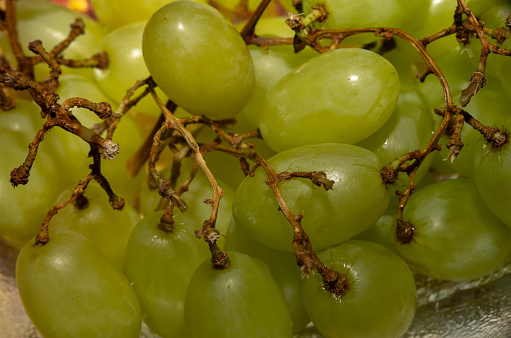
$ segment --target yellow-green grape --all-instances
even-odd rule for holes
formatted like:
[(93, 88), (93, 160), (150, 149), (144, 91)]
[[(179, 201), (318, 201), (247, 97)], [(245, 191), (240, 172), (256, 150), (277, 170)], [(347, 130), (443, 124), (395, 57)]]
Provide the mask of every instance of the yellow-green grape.
[(312, 275), (308, 278), (303, 279), (302, 293), (306, 309), (312, 321), (318, 330), (326, 337), (339, 337), (340, 332), (345, 337), (400, 337), (405, 333), (410, 325), (415, 314), (416, 306), (416, 290), (415, 281), (410, 270), (404, 261), (390, 250), (380, 245), (369, 242), (352, 240), (331, 248), (318, 252), (318, 257), (330, 268), (347, 277), (345, 294), (339, 296), (331, 293), (324, 287), (322, 277), (318, 274)]
[(134, 288), (140, 301), (145, 322), (153, 332), (163, 337), (184, 337), (184, 312), (186, 292), (191, 278), (196, 268), (211, 255), (207, 244), (202, 240), (195, 237), (194, 231), (203, 225), (188, 214), (182, 214), (178, 212), (174, 215), (174, 228), (168, 232), (159, 227), (162, 211), (150, 213), (137, 224), (128, 241), (124, 271)]
[(400, 82), (398, 75), (392, 64), (376, 53), (364, 49), (351, 48), (329, 51), (311, 59), (285, 76), (274, 86), (268, 90), (264, 106), (259, 115), (259, 126), (263, 138), (272, 149), (282, 151), (293, 147), (310, 144), (333, 142), (354, 144), (368, 137), (382, 127), (394, 110), (398, 99)]
[(210, 259), (205, 260), (197, 269), (193, 275), (187, 291), (185, 303), (185, 331), (187, 337), (223, 337), (227, 338), (248, 337), (292, 337), (291, 322), (288, 307), (279, 287), (272, 277), (266, 265), (259, 260), (238, 252), (227, 252), (230, 259), (230, 265), (222, 269), (213, 268)]
[[(323, 187), (314, 186), (310, 179), (300, 178), (282, 181), (279, 186), (283, 199), (295, 215), (303, 214), (302, 225), (305, 231), (309, 236), (314, 248), (320, 250), (345, 241), (370, 227), (385, 211), (389, 202), (389, 193), (380, 175), (381, 164), (376, 155), (368, 150), (353, 145), (329, 143), (298, 147), (279, 153), (268, 160), (276, 172), (301, 172), (324, 171), (328, 179), (334, 181), (332, 189), (327, 191)], [(267, 177), (262, 168), (258, 168), (253, 177), (247, 176), (236, 192), (233, 203), (233, 216), (236, 222), (250, 238), (261, 244), (278, 250), (292, 251), (293, 228), (280, 210), (273, 192), (265, 182)]]
[(405, 260), (412, 269), (426, 276), (436, 279), (458, 281), (479, 278), (492, 272), (508, 260), (511, 250), (509, 243), (511, 239), (511, 229), (503, 224), (492, 212), (487, 206), (479, 194), (474, 181), (470, 179), (457, 179), (438, 182), (427, 186), (411, 195), (403, 214), (404, 221), (410, 223), (413, 228), (410, 235), (404, 237), (404, 231), (399, 231), (393, 237), (393, 244), (395, 249)]
[(32, 241), (26, 244), (18, 256), (16, 264), (16, 282), (24, 308), (37, 329), (43, 337), (81, 337), (85, 338), (105, 336), (112, 337), (140, 337), (142, 318), (139, 303), (132, 286), (120, 270), (112, 265), (92, 242), (76, 232), (66, 229), (56, 229), (50, 232), (50, 240), (44, 246), (34, 247)]
[(247, 48), (243, 40), (232, 24), (215, 9), (207, 5), (191, 1), (177, 1), (160, 8), (149, 20), (144, 31), (142, 42), (143, 56), (148, 69), (155, 82), (167, 95), (174, 102), (190, 113), (196, 115), (204, 115), (212, 119), (228, 119), (239, 113), (250, 97), (254, 84), (253, 64)]

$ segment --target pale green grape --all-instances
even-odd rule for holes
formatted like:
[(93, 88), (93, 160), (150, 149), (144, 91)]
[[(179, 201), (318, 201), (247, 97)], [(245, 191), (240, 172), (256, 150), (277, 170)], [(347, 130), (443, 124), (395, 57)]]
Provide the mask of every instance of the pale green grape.
[(413, 227), (413, 233), (411, 241), (402, 243), (397, 235), (393, 236), (394, 247), (409, 265), (413, 269), (422, 274), (432, 278), (457, 281), (478, 278), (490, 273), (507, 261), (511, 250), (509, 243), (511, 239), (511, 230), (502, 223), (488, 208), (479, 194), (473, 180), (468, 179), (445, 180), (430, 185), (412, 194), (404, 210), (404, 221), (409, 222)]
[[(112, 29), (131, 23), (143, 20), (148, 20), (153, 13), (161, 7), (174, 0), (89, 0), (100, 23)], [(208, 1), (200, 1), (205, 3)]]
[[(108, 53), (109, 61), (107, 69), (94, 69), (94, 75), (96, 80), (100, 87), (114, 102), (119, 103), (124, 97), (128, 89), (135, 84), (136, 80), (141, 80), (149, 77), (149, 72), (146, 67), (143, 59), (142, 50), (142, 34), (147, 21), (140, 21), (122, 26), (111, 32), (100, 42), (100, 49)], [(137, 103), (134, 109), (140, 112), (157, 116), (162, 113), (150, 94)], [(163, 102), (167, 100), (165, 96), (158, 87), (157, 90), (158, 95)], [(135, 93), (133, 97), (141, 94), (144, 88), (139, 88)]]
[(249, 238), (237, 224), (233, 221), (226, 236), (226, 250), (240, 252), (261, 260), (266, 263), (273, 277), (280, 287), (288, 304), (293, 326), (293, 332), (296, 332), (304, 328), (310, 321), (303, 304), (302, 295), (302, 287), (300, 270), (296, 263), (296, 257), (294, 253), (274, 250), (260, 244)]
[(34, 102), (18, 99), (14, 109), (0, 113), (0, 167), (0, 228), (0, 236), (16, 246), (22, 246), (37, 233), (44, 218), (53, 205), (51, 204), (65, 186), (72, 182), (65, 167), (65, 161), (77, 161), (76, 155), (62, 151), (59, 138), (50, 132), (40, 144), (35, 162), (31, 169), (28, 183), (14, 188), (9, 181), (11, 171), (23, 164), (28, 153), (28, 147), (45, 120), (40, 117), (40, 109)]
[[(321, 187), (314, 186), (309, 179), (298, 178), (281, 182), (279, 188), (286, 203), (296, 216), (303, 213), (302, 225), (311, 240), (315, 249), (320, 250), (347, 240), (371, 226), (384, 212), (389, 202), (389, 193), (380, 176), (381, 164), (375, 154), (358, 146), (332, 143), (297, 147), (275, 155), (269, 161), (276, 172), (315, 171), (324, 171), (328, 179), (334, 180), (333, 189), (326, 191)], [(276, 200), (269, 186), (264, 182), (267, 178), (262, 168), (258, 168), (253, 177), (247, 177), (236, 191), (233, 203), (233, 215), (236, 222), (248, 236), (263, 245), (279, 250), (290, 251), (293, 238), (293, 229), (279, 208)]]
[(254, 83), (253, 63), (247, 48), (243, 40), (232, 24), (215, 9), (207, 5), (191, 1), (177, 1), (158, 9), (149, 20), (143, 34), (142, 47), (144, 59), (148, 69), (153, 78), (170, 99), (190, 113), (197, 115), (205, 115), (213, 119), (223, 119), (232, 117), (239, 113), (250, 97)]
[(509, 141), (509, 130), (511, 130), (511, 118), (509, 115), (498, 124), (502, 133), (507, 137), (506, 141), (500, 148), (490, 144), (486, 144), (482, 137), (476, 145), (474, 153), (474, 178), (478, 190), (486, 204), (501, 221), (511, 227), (511, 177), (510, 173), (511, 163), (511, 149)]
[(202, 225), (188, 215), (177, 212), (174, 216), (174, 228), (169, 232), (164, 231), (158, 226), (162, 211), (149, 214), (136, 226), (131, 235), (127, 245), (125, 266), (124, 270), (127, 277), (133, 285), (141, 304), (144, 320), (153, 332), (163, 337), (184, 337), (184, 317), (185, 297), (189, 282), (194, 272), (199, 265), (210, 256), (207, 244), (202, 240), (197, 239), (193, 232)]
[(390, 250), (380, 245), (364, 241), (356, 241), (352, 240), (318, 253), (319, 258), (329, 267), (342, 274), (346, 274), (347, 280), (347, 292), (341, 296), (336, 296), (332, 294), (323, 287), (322, 279), (319, 274), (315, 274), (303, 280), (303, 298), (306, 309), (316, 327), (325, 337), (352, 337), (399, 337), (403, 335), (410, 325), (414, 316), (416, 307), (416, 290), (415, 283), (412, 273), (403, 260)]
[(16, 264), (16, 280), (21, 299), (28, 315), (43, 337), (139, 337), (142, 320), (139, 303), (133, 289), (126, 278), (119, 269), (110, 264), (93, 243), (78, 233), (65, 229), (56, 229), (50, 233), (50, 241), (43, 246), (37, 247), (32, 246), (32, 241), (25, 246), (18, 256)]
[[(106, 193), (95, 180), (88, 184), (85, 195), (88, 203), (83, 207), (74, 203), (60, 210), (57, 214), (53, 216), (50, 222), (50, 229), (57, 228), (64, 228), (72, 230), (81, 234), (93, 242), (112, 263), (120, 269), (123, 265), (127, 242), (132, 230), (138, 222), (139, 218), (138, 214), (130, 204), (127, 202), (122, 210), (114, 210), (110, 205)], [(55, 200), (54, 205), (67, 201), (71, 196), (73, 186), (65, 191)]]
[(387, 60), (375, 53), (364, 49), (349, 48), (330, 51), (313, 58), (284, 77), (267, 92), (264, 109), (259, 113), (259, 125), (263, 138), (271, 148), (278, 151), (309, 144), (333, 142), (353, 144), (371, 135), (388, 120), (397, 103), (399, 91), (399, 78), (395, 69)]
[(287, 305), (279, 287), (272, 277), (266, 265), (259, 260), (237, 252), (228, 252), (231, 264), (225, 269), (214, 269), (209, 259), (203, 262), (197, 269), (193, 275), (187, 291), (185, 303), (185, 329), (187, 337), (291, 337), (291, 320)]

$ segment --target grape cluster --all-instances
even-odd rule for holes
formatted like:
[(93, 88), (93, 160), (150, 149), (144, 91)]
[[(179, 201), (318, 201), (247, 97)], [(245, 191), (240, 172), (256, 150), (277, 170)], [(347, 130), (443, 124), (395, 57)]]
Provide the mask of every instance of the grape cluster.
[(7, 1), (1, 17), (0, 112), (0, 216), (0, 237), (21, 250), (16, 263), (16, 282), (26, 312), (43, 337), (138, 337), (142, 335), (160, 337), (287, 337), (305, 335), (311, 328), (324, 337), (400, 337), (409, 329), (417, 309), (416, 276), (448, 281), (466, 281), (488, 276), (511, 260), (511, 118), (507, 110), (511, 102), (511, 3), (507, 0), (357, 0), (260, 2), (169, 0), (140, 1), (90, 0), (94, 18), (44, 0)]

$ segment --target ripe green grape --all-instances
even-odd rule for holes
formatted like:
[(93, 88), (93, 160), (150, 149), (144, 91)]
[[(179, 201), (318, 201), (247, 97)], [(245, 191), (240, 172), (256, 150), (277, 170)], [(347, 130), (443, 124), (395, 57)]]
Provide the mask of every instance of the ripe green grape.
[[(139, 220), (138, 214), (130, 204), (127, 202), (122, 210), (114, 210), (110, 205), (106, 194), (96, 181), (93, 181), (88, 184), (85, 195), (87, 202), (85, 205), (74, 203), (60, 210), (50, 221), (50, 229), (60, 228), (64, 228), (72, 230), (81, 234), (93, 242), (108, 259), (113, 264), (119, 268), (123, 267), (126, 248), (126, 244), (133, 229)], [(70, 198), (73, 187), (61, 193), (54, 203), (54, 205), (67, 201)]]
[(269, 89), (265, 99), (265, 105), (259, 115), (259, 126), (263, 138), (272, 149), (280, 151), (302, 145), (333, 142), (353, 144), (371, 135), (388, 120), (397, 103), (399, 91), (399, 78), (394, 68), (387, 60), (375, 53), (364, 49), (349, 48), (329, 51), (311, 59), (282, 78), (276, 85)]
[(318, 256), (327, 266), (342, 274), (346, 274), (347, 280), (347, 292), (341, 296), (335, 296), (325, 289), (321, 276), (317, 273), (303, 280), (303, 286), (302, 290), (305, 307), (316, 328), (326, 337), (356, 337), (399, 337), (403, 335), (410, 325), (414, 316), (416, 307), (416, 290), (415, 283), (412, 273), (403, 260), (390, 250), (380, 245), (369, 242), (352, 240), (331, 248), (318, 252)]
[(196, 115), (204, 115), (213, 119), (223, 119), (232, 117), (239, 113), (250, 97), (254, 83), (253, 63), (247, 48), (243, 40), (232, 24), (215, 9), (207, 5), (191, 1), (177, 1), (158, 9), (149, 20), (143, 34), (142, 47), (144, 59), (148, 69), (154, 80), (170, 99), (190, 113)]
[(398, 253), (404, 258), (411, 268), (424, 275), (436, 279), (457, 281), (478, 278), (490, 273), (506, 262), (510, 254), (511, 229), (505, 226), (487, 207), (478, 192), (474, 181), (469, 179), (456, 179), (443, 181), (431, 184), (412, 194), (404, 211), (404, 221), (409, 222), (413, 227), (413, 234), (410, 242), (401, 243), (396, 234), (393, 238), (394, 246)]
[(54, 229), (50, 235), (50, 241), (43, 246), (33, 247), (33, 241), (27, 243), (18, 256), (16, 264), (16, 280), (20, 296), (27, 313), (39, 332), (45, 337), (139, 337), (142, 319), (139, 304), (134, 291), (126, 278), (119, 269), (110, 264), (93, 243), (81, 235), (68, 229)]
[[(327, 191), (323, 188), (314, 186), (309, 179), (297, 178), (280, 182), (279, 187), (284, 200), (295, 215), (303, 214), (302, 225), (311, 240), (315, 249), (320, 250), (347, 240), (366, 229), (376, 221), (385, 211), (389, 202), (389, 193), (380, 175), (381, 164), (375, 154), (358, 146), (330, 143), (298, 147), (279, 153), (268, 160), (276, 172), (317, 171), (324, 171), (328, 179), (335, 181), (333, 188)], [(293, 229), (279, 208), (276, 200), (269, 186), (264, 182), (267, 178), (262, 168), (258, 168), (253, 177), (247, 177), (236, 191), (233, 203), (233, 215), (236, 222), (247, 235), (259, 243), (277, 250), (292, 251)]]
[(288, 337), (292, 337), (291, 322), (288, 307), (279, 287), (272, 277), (266, 265), (260, 261), (247, 255), (236, 252), (228, 252), (231, 264), (225, 269), (214, 269), (209, 258), (199, 266), (193, 275), (187, 291), (185, 303), (185, 327), (187, 337)]
[[(129, 24), (120, 27), (106, 35), (100, 44), (101, 50), (107, 52), (109, 61), (106, 69), (94, 68), (94, 75), (97, 82), (101, 89), (113, 100), (118, 103), (123, 99), (126, 94), (127, 89), (134, 85), (137, 80), (141, 80), (149, 77), (149, 73), (144, 62), (142, 52), (142, 34), (147, 21), (141, 21)], [(150, 94), (137, 103), (134, 109), (143, 113), (155, 116), (159, 116), (160, 110)], [(158, 95), (165, 103), (166, 97), (158, 87), (157, 90)], [(142, 93), (143, 88), (139, 88), (134, 94), (134, 97)]]
[(474, 166), (474, 178), (478, 190), (486, 204), (502, 222), (511, 227), (511, 177), (510, 173), (511, 163), (511, 147), (509, 141), (509, 132), (511, 129), (511, 117), (509, 116), (500, 121), (499, 127), (501, 131), (506, 137), (506, 141), (500, 148), (491, 144), (485, 144), (484, 139), (480, 139), (475, 148), (473, 160)]
[(185, 297), (189, 282), (194, 272), (199, 265), (210, 256), (207, 244), (195, 237), (194, 231), (202, 225), (188, 215), (177, 212), (174, 216), (174, 228), (169, 233), (159, 228), (160, 219), (162, 211), (149, 214), (135, 227), (128, 241), (124, 271), (134, 288), (140, 301), (145, 322), (153, 332), (163, 337), (179, 337), (184, 336), (184, 317)]
[(75, 155), (63, 153), (59, 138), (49, 133), (40, 144), (35, 162), (31, 169), (28, 183), (13, 188), (9, 180), (11, 171), (23, 164), (28, 153), (28, 146), (31, 142), (44, 121), (40, 116), (40, 108), (32, 101), (18, 99), (14, 109), (0, 113), (0, 178), (0, 231), (0, 236), (16, 246), (22, 246), (36, 234), (46, 214), (52, 207), (52, 202), (66, 186), (72, 182), (65, 167), (65, 161), (76, 160)]
[(240, 252), (261, 260), (267, 265), (271, 272), (272, 276), (280, 287), (288, 305), (293, 325), (293, 332), (297, 332), (303, 329), (310, 321), (303, 304), (302, 295), (302, 286), (300, 270), (296, 263), (296, 257), (294, 253), (275, 250), (271, 249), (256, 242), (244, 234), (243, 230), (233, 221), (226, 236), (226, 250)]

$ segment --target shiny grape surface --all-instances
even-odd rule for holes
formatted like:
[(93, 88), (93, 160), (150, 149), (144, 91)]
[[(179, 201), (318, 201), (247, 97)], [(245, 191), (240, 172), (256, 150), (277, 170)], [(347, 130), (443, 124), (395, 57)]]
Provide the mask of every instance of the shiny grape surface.
[(179, 1), (168, 4), (156, 11), (149, 20), (144, 31), (142, 42), (143, 55), (148, 69), (154, 80), (170, 99), (190, 113), (197, 115), (205, 115), (213, 119), (223, 119), (232, 117), (240, 111), (249, 99), (254, 85), (254, 75), (251, 57), (243, 40), (232, 24), (215, 9), (207, 5), (191, 1)]

